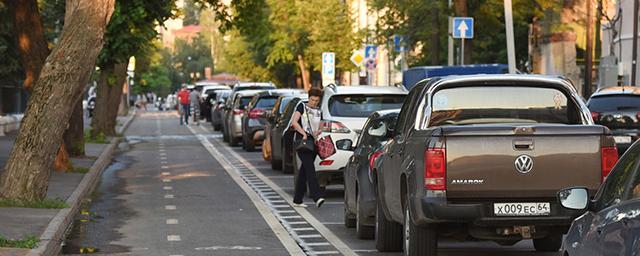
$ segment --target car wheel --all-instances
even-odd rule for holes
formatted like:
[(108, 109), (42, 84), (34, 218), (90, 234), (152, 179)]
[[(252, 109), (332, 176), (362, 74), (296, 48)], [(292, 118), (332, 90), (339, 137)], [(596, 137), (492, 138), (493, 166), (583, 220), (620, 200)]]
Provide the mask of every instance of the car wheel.
[(292, 162), (293, 164), (293, 161), (290, 156), (289, 152), (286, 149), (286, 145), (285, 147), (283, 143), (282, 160), (282, 169), (283, 173), (288, 174), (290, 174), (294, 172)]
[(238, 146), (239, 142), (240, 139), (232, 136), (230, 134), (229, 138), (229, 142), (230, 146), (234, 147), (237, 146)]
[(221, 129), (221, 125), (213, 125), (214, 131), (220, 131)]
[(228, 143), (229, 142), (229, 138), (228, 134), (227, 129), (224, 128), (224, 125), (223, 128), (221, 132), (222, 132), (223, 136), (223, 141)]
[(420, 227), (416, 225), (411, 221), (411, 217), (408, 205), (408, 203), (405, 203), (403, 242), (403, 254), (408, 256), (431, 255), (437, 255), (437, 234), (435, 225), (429, 225), (426, 227)]
[(376, 218), (375, 235), (375, 239), (376, 249), (381, 252), (394, 252), (402, 250), (402, 225), (392, 221), (387, 220), (381, 207), (380, 199), (378, 197), (376, 207)]
[[(273, 146), (272, 142), (270, 146), (271, 150), (271, 158), (270, 160), (271, 164), (271, 168), (274, 170), (282, 170), (283, 163), (282, 159), (276, 159), (273, 152), (275, 152), (273, 148)], [(281, 158), (283, 158), (282, 155)]]
[(344, 221), (345, 227), (349, 228), (353, 228), (356, 227), (356, 220), (355, 216), (352, 215), (354, 214), (349, 213), (347, 207), (345, 203), (344, 210)]
[(246, 138), (244, 143), (242, 144), (246, 144), (245, 149), (247, 152), (251, 152), (255, 151), (255, 144), (252, 138)]
[(550, 233), (547, 237), (535, 239), (533, 239), (534, 249), (535, 247), (536, 251), (543, 252), (555, 252), (559, 251), (560, 248), (562, 243), (562, 234), (560, 233)]
[(360, 239), (364, 239), (369, 240), (374, 238), (375, 232), (375, 226), (369, 226), (364, 224), (364, 222), (366, 217), (361, 208), (360, 205), (361, 200), (359, 191), (358, 190), (356, 197), (357, 197), (356, 204), (356, 229), (357, 237)]

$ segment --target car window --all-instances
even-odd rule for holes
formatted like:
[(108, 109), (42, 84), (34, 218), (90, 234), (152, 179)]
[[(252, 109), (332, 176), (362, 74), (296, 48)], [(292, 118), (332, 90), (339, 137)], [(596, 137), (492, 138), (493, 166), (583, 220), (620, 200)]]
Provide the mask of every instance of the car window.
[(356, 94), (351, 95), (335, 95), (329, 98), (328, 105), (329, 111), (332, 116), (339, 117), (369, 117), (373, 112), (381, 110), (396, 109), (401, 107), (404, 101), (405, 95), (382, 95), (378, 94), (374, 95)]
[(552, 88), (516, 86), (484, 86), (473, 86), (450, 88), (443, 89), (434, 93), (432, 100), (432, 111), (428, 126), (481, 124), (490, 123), (521, 123), (532, 124), (541, 123), (564, 124), (583, 124), (579, 115), (580, 111), (562, 91)]
[(277, 96), (270, 96), (268, 97), (261, 97), (257, 99), (257, 101), (254, 106), (255, 108), (264, 109), (270, 109), (274, 107), (278, 98)]
[(403, 104), (397, 121), (395, 130), (397, 134), (401, 134), (405, 131), (406, 123), (408, 123), (411, 113), (411, 106), (416, 103), (422, 91), (423, 86), (420, 86), (423, 84), (418, 84), (414, 87), (413, 87), (408, 96), (405, 104)]
[(251, 96), (247, 97), (239, 97), (236, 101), (236, 107), (243, 106), (245, 106), (246, 107), (252, 99), (253, 97), (254, 96)]
[(280, 114), (284, 113), (285, 108), (287, 105), (293, 98), (289, 97), (286, 97), (282, 99), (280, 104), (279, 107), (279, 112)]
[(635, 110), (640, 111), (640, 96), (630, 95), (604, 95), (602, 96), (595, 96), (590, 99), (588, 103), (588, 107), (591, 111), (600, 112), (612, 112), (624, 110)]
[(599, 192), (598, 209), (603, 209), (620, 202), (623, 198), (627, 184), (629, 184), (631, 176), (637, 174), (638, 162), (638, 155), (640, 152), (640, 146), (634, 146), (626, 152), (606, 179)]

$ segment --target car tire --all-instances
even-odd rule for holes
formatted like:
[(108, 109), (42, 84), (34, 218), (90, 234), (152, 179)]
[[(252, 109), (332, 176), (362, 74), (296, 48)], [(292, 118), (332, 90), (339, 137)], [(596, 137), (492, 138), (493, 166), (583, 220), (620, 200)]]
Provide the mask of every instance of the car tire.
[(374, 238), (375, 234), (375, 226), (372, 226), (364, 225), (364, 222), (366, 217), (361, 208), (360, 205), (361, 200), (359, 191), (358, 190), (356, 197), (357, 197), (356, 202), (356, 230), (357, 236), (359, 239), (370, 240)]
[(228, 143), (229, 142), (229, 138), (228, 134), (227, 129), (224, 128), (224, 125), (223, 128), (221, 132), (222, 132), (223, 136), (223, 141)]
[(293, 166), (292, 164), (288, 164), (288, 163), (292, 163), (293, 161), (290, 157), (289, 153), (286, 149), (286, 147), (283, 143), (282, 158), (282, 170), (284, 174), (290, 174), (294, 173)]
[(214, 131), (220, 131), (221, 129), (221, 125), (213, 125)]
[(352, 228), (356, 227), (356, 220), (355, 216), (352, 215), (354, 214), (349, 213), (347, 209), (347, 207), (345, 204), (344, 209), (344, 221), (345, 227), (350, 228)]
[(403, 255), (409, 256), (432, 255), (437, 255), (437, 239), (438, 241), (436, 226), (434, 225), (429, 225), (426, 227), (420, 227), (416, 225), (411, 221), (411, 217), (408, 205), (408, 203), (405, 203), (405, 210), (403, 228)]
[(243, 144), (245, 144), (245, 150), (248, 152), (254, 152), (255, 150), (255, 142), (252, 140), (254, 139), (246, 138)]
[(394, 252), (401, 251), (403, 243), (402, 236), (403, 230), (401, 225), (395, 222), (387, 220), (381, 207), (380, 199), (378, 197), (376, 207), (376, 218), (375, 235), (375, 239), (376, 249), (380, 252)]
[(238, 146), (239, 142), (240, 139), (238, 138), (232, 137), (234, 136), (229, 136), (229, 142), (230, 146), (234, 147)]
[(534, 248), (539, 252), (558, 252), (562, 244), (562, 234), (560, 233), (550, 233), (549, 235), (543, 238), (533, 239)]
[(275, 152), (273, 148), (273, 146), (272, 144), (270, 145), (271, 149), (271, 158), (270, 160), (271, 164), (271, 168), (274, 170), (282, 170), (282, 159), (276, 159), (274, 156), (273, 152)]

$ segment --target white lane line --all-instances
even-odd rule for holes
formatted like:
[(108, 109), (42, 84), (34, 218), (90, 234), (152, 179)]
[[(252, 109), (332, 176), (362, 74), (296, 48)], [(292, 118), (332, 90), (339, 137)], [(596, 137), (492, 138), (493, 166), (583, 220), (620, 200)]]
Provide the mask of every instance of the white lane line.
[(171, 190), (174, 189), (170, 186), (164, 186), (163, 189), (166, 190)]
[(245, 193), (253, 203), (260, 214), (265, 220), (268, 225), (281, 242), (289, 254), (290, 255), (304, 255), (304, 253), (293, 238), (289, 236), (287, 230), (283, 227), (264, 201), (262, 201), (258, 195), (248, 184), (244, 182), (240, 174), (235, 171), (233, 167), (211, 143), (205, 136), (196, 134), (195, 130), (189, 126), (188, 129), (200, 139), (201, 143), (209, 152), (223, 167), (227, 173)]
[(161, 156), (166, 156), (166, 153), (162, 152), (158, 154)]
[(166, 224), (171, 225), (175, 225), (179, 223), (180, 222), (176, 219), (167, 219), (166, 222)]
[(295, 213), (295, 211), (293, 210), (276, 210), (277, 213)]
[(163, 179), (162, 181), (165, 183), (167, 183), (171, 182), (171, 179)]
[(160, 150), (159, 148), (159, 152), (165, 152), (166, 150), (161, 148)]
[(161, 161), (161, 164), (168, 164), (168, 162), (166, 161)]
[(291, 230), (296, 231), (312, 231), (316, 229), (309, 227), (307, 228), (294, 228)]
[(174, 197), (174, 195), (172, 194), (167, 194), (163, 197), (166, 199), (173, 199)]
[(299, 238), (321, 238), (322, 236), (318, 234), (312, 234), (308, 235), (298, 235)]
[(296, 215), (292, 216), (283, 216), (280, 218), (285, 219), (302, 219), (302, 216)]
[(162, 172), (161, 174), (164, 176), (172, 175), (169, 173), (171, 172)]
[(162, 169), (169, 169), (169, 166), (161, 166)]
[(314, 251), (309, 254), (314, 255), (322, 255), (335, 254), (339, 254), (339, 252), (337, 251)]
[[(354, 251), (325, 226), (307, 210), (303, 208), (295, 208), (301, 216), (293, 216), (296, 217), (303, 218), (321, 234), (329, 242), (344, 255), (353, 256), (357, 255)], [(228, 152), (233, 156), (265, 183), (270, 186), (284, 199), (291, 204), (293, 204), (293, 197), (287, 193), (270, 179), (264, 175), (252, 164), (236, 152), (231, 149), (226, 145), (219, 144)], [(292, 217), (291, 215), (286, 217)]]
[(319, 242), (317, 243), (306, 243), (307, 246), (329, 246), (330, 244), (331, 243), (323, 242)]
[(161, 160), (167, 160), (167, 157), (160, 157)]
[(181, 241), (181, 237), (178, 235), (168, 235), (167, 238), (168, 241)]
[(165, 210), (175, 210), (177, 209), (175, 205), (165, 205)]
[(299, 221), (297, 222), (288, 222), (289, 225), (304, 225), (309, 223), (305, 221)]

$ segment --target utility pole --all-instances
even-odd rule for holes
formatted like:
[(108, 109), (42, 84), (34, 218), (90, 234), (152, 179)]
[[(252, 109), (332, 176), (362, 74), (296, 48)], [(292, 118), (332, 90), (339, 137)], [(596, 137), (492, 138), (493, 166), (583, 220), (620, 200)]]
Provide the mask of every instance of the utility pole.
[[(453, 31), (452, 30), (453, 25), (452, 23), (452, 19), (451, 12), (448, 18), (448, 37), (447, 35), (448, 41), (448, 65), (450, 66), (454, 65), (454, 44), (452, 36)], [(452, 8), (452, 0), (448, 0), (448, 4), (449, 10)]]
[(511, 0), (504, 0), (505, 20), (506, 34), (507, 44), (508, 66), (510, 74), (516, 74), (515, 59), (515, 51), (514, 36), (513, 25), (512, 8), (512, 4)]
[(591, 0), (586, 0), (587, 16), (587, 21), (586, 46), (585, 67), (585, 71), (583, 91), (583, 97), (588, 98), (591, 94), (592, 80), (593, 58), (593, 30), (592, 7)]
[(633, 30), (632, 55), (631, 85), (635, 86), (636, 85), (638, 84), (636, 82), (637, 64), (638, 40), (638, 18), (639, 0), (634, 0), (633, 21)]

